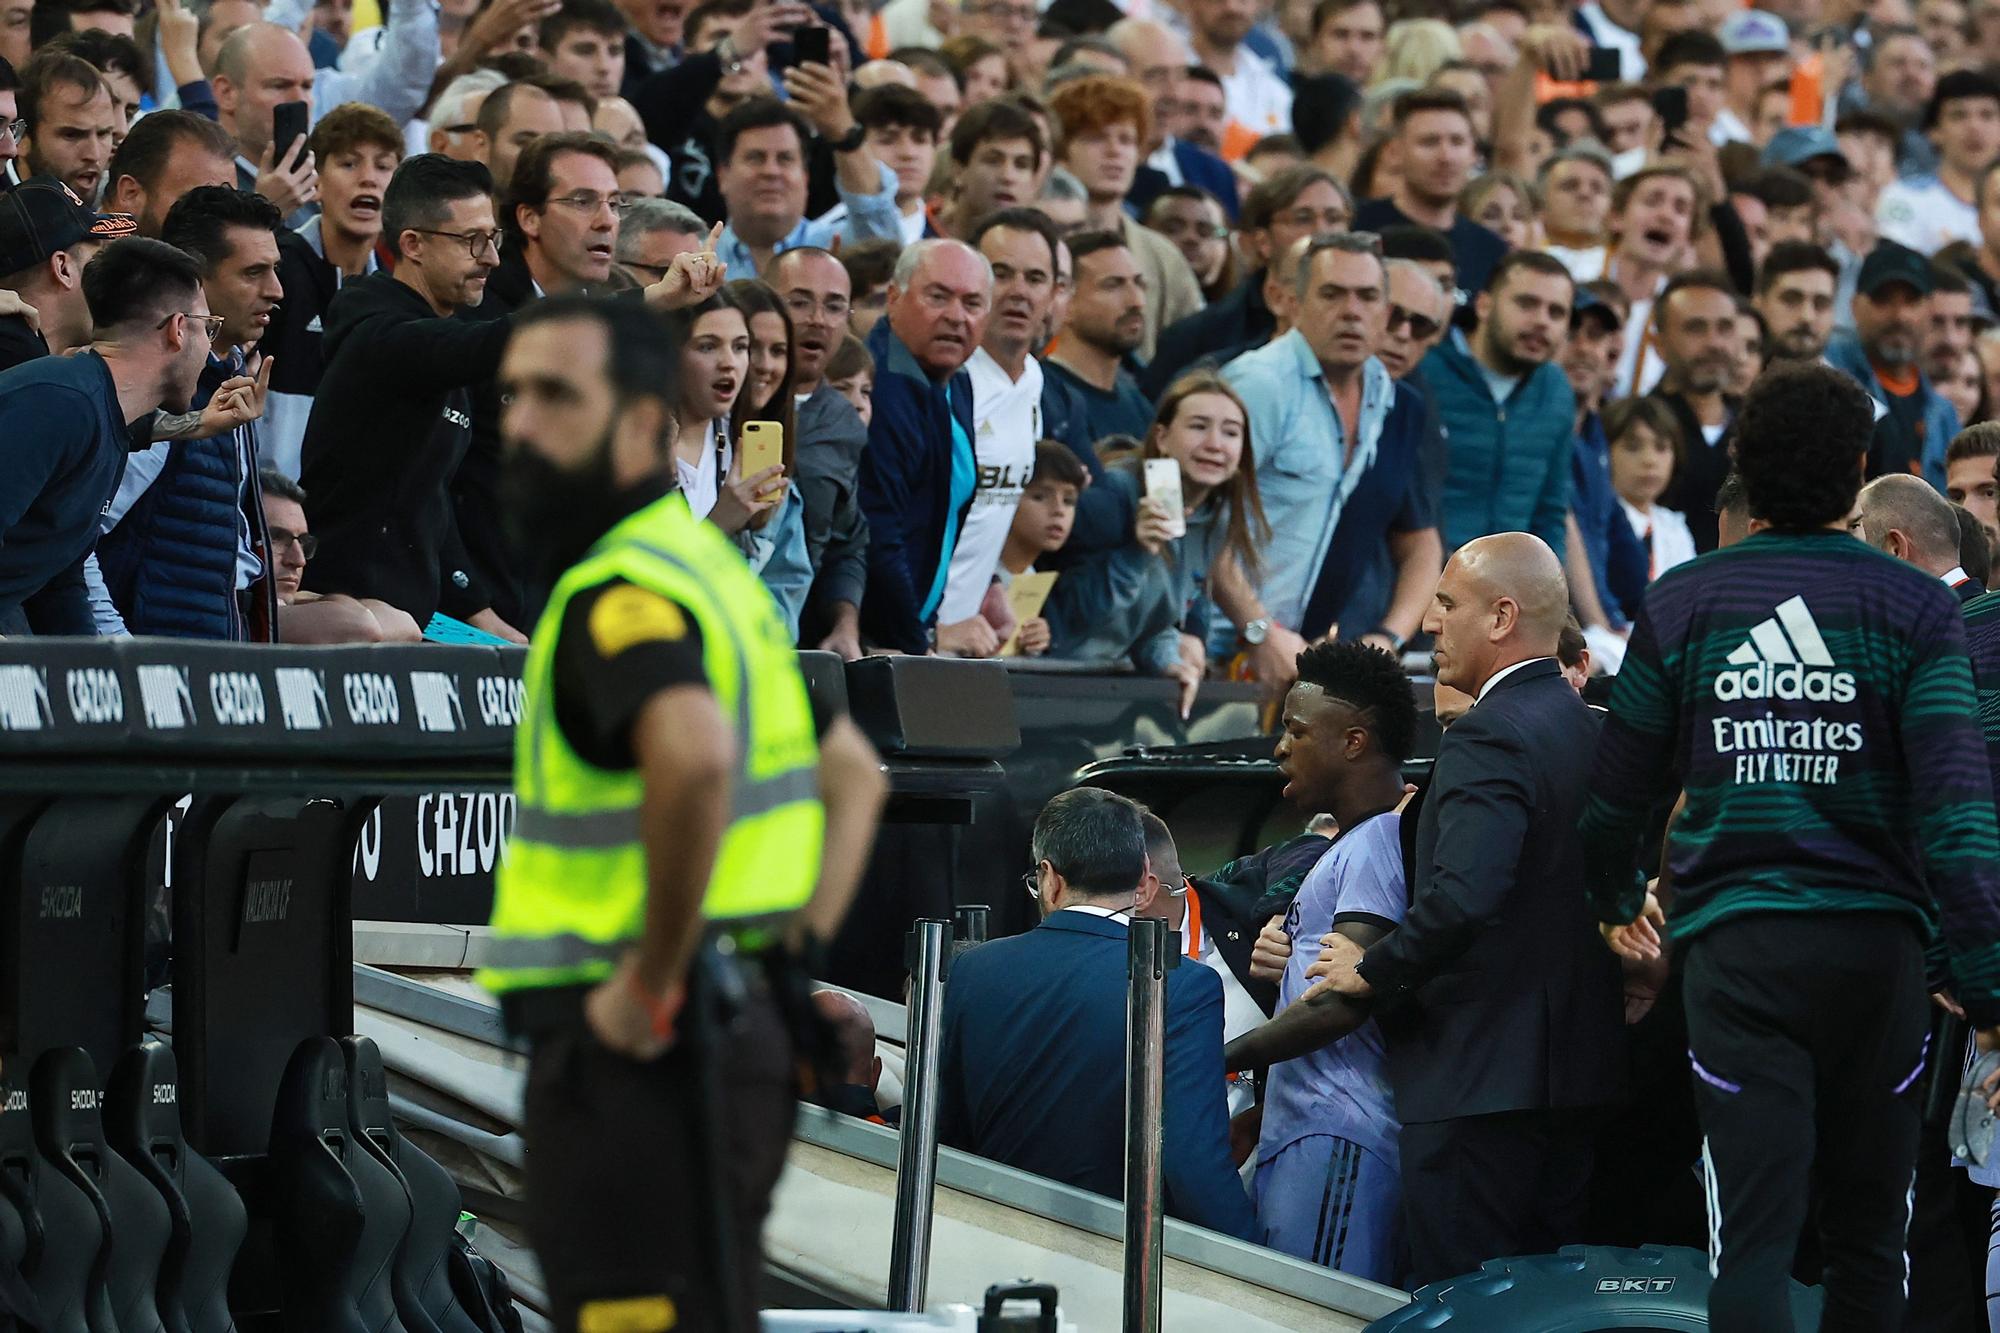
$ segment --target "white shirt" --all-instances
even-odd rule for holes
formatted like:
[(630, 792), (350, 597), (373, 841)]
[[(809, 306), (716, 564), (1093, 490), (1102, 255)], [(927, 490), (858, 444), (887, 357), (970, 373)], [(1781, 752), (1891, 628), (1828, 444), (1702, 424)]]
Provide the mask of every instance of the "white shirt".
[(1912, 248), (1928, 256), (1957, 240), (1965, 240), (1977, 246), (1981, 241), (1977, 207), (1958, 198), (1935, 174), (1925, 174), (1896, 180), (1883, 189), (1877, 207), (1877, 225), (1881, 236)]
[(1116, 921), (1129, 927), (1131, 919), (1131, 908), (1112, 909), (1093, 904), (1071, 903), (1060, 910), (1077, 912), (1105, 919)]
[(1941, 581), (1949, 587), (1955, 587), (1969, 578), (1962, 566), (1955, 566), (1941, 577)]
[(1229, 118), (1258, 136), (1291, 132), (1293, 94), (1288, 83), (1260, 56), (1245, 46), (1239, 46), (1235, 53), (1235, 71), (1221, 77)]
[(1175, 140), (1170, 136), (1163, 140), (1162, 145), (1148, 157), (1144, 165), (1160, 172), (1167, 180), (1170, 187), (1178, 187), (1186, 184), (1174, 151)]
[(1683, 515), (1677, 511), (1656, 505), (1647, 510), (1641, 510), (1620, 497), (1619, 503), (1636, 536), (1644, 543), (1650, 542), (1651, 560), (1649, 579), (1658, 577), (1677, 565), (1694, 559), (1697, 554), (1690, 530)]
[[(1199, 940), (1195, 942), (1196, 960), (1216, 973), (1221, 980), (1224, 1005), (1224, 1043), (1229, 1042), (1261, 1025), (1268, 1019), (1257, 1003), (1244, 988), (1216, 946), (1213, 932), (1204, 927)], [(1251, 1107), (1255, 1101), (1255, 1090), (1249, 1079), (1230, 1081), (1227, 1096), (1229, 1113), (1232, 1117)], [(1183, 933), (1190, 925), (1184, 918)]]
[(1044, 371), (1031, 355), (1018, 382), (981, 346), (969, 360), (966, 367), (972, 383), (976, 488), (949, 565), (946, 589), (938, 610), (938, 624), (952, 624), (977, 615), (996, 568), (1022, 494), (1033, 470), (1036, 444), (1041, 436), (1040, 402)]
[(1544, 252), (1559, 260), (1578, 284), (1596, 281), (1603, 276), (1608, 263), (1609, 245), (1602, 244), (1585, 247), (1569, 247), (1550, 244), (1543, 247)]
[(675, 463), (679, 486), (685, 497), (691, 511), (696, 518), (705, 518), (715, 505), (719, 494), (720, 479), (724, 471), (718, 455), (718, 421), (710, 421), (706, 426), (700, 459), (692, 465), (677, 457)]
[[(1665, 374), (1665, 363), (1654, 346), (1651, 317), (1658, 289), (1654, 296), (1633, 302), (1624, 328), (1624, 344), (1608, 399), (1649, 394)], [(1658, 286), (1664, 288), (1666, 280), (1663, 275)]]
[(1600, 4), (1593, 1), (1577, 8), (1576, 15), (1588, 30), (1594, 45), (1619, 51), (1621, 58), (1621, 76), (1624, 81), (1635, 82), (1644, 80), (1647, 67), (1642, 52), (1641, 38), (1610, 20)]
[(1481, 687), (1475, 696), (1475, 704), (1482, 702), (1495, 687), (1509, 676), (1537, 662), (1558, 660), (1552, 657), (1540, 657), (1522, 661), (1501, 669), (1490, 677)]
[(1721, 147), (1733, 142), (1754, 143), (1754, 136), (1749, 128), (1733, 110), (1724, 107), (1712, 121), (1708, 137), (1712, 145)]

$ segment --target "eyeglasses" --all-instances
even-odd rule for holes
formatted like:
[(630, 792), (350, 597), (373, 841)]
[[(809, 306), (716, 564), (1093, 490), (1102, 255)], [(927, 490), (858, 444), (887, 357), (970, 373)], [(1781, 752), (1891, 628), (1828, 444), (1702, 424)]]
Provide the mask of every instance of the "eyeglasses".
[(310, 560), (314, 558), (319, 544), (318, 535), (310, 533), (295, 533), (285, 529), (276, 527), (269, 527), (268, 532), (273, 552), (295, 544), (305, 559)]
[(614, 214), (622, 216), (632, 207), (633, 199), (621, 193), (603, 194), (592, 191), (577, 191), (568, 195), (550, 198), (545, 203), (562, 205), (585, 215), (593, 215), (608, 206)]
[(844, 321), (848, 316), (850, 305), (848, 298), (835, 295), (818, 300), (802, 293), (794, 293), (785, 298), (786, 307), (795, 318), (803, 319), (818, 311), (834, 322)]
[(28, 121), (22, 117), (6, 121), (0, 121), (0, 133), (4, 133), (18, 143), (26, 135), (28, 128)]
[(1400, 326), (1407, 325), (1411, 337), (1418, 341), (1428, 340), (1439, 332), (1441, 325), (1439, 321), (1391, 303), (1386, 327), (1392, 332)]
[(1032, 900), (1040, 901), (1041, 893), (1039, 882), (1041, 863), (1038, 862), (1036, 866), (1021, 877), (1021, 882)]
[(483, 232), (479, 231), (459, 232), (417, 228), (410, 228), (420, 234), (451, 238), (464, 242), (470, 258), (477, 259), (482, 252), (490, 248), (497, 258), (501, 253), (504, 243), (504, 235), (499, 231)]
[(171, 312), (155, 325), (156, 329), (164, 329), (177, 314), (187, 319), (191, 326), (199, 326), (211, 344), (218, 337), (226, 320), (224, 316), (209, 314), (198, 314), (191, 312)]

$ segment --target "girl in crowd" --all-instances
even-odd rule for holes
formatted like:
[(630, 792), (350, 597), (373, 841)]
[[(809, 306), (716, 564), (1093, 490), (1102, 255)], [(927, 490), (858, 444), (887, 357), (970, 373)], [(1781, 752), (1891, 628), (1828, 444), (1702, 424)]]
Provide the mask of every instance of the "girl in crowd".
[(1949, 372), (1938, 376), (1934, 383), (1937, 392), (1952, 403), (1958, 414), (1961, 427), (1973, 425), (1987, 419), (1989, 412), (1986, 396), (1986, 382), (1979, 356), (1975, 350), (1967, 349), (1958, 356)]
[(753, 518), (778, 503), (782, 493), (768, 490), (782, 470), (770, 468), (747, 480), (737, 474), (731, 414), (748, 380), (750, 339), (746, 316), (720, 292), (705, 301), (668, 315), (681, 348), (679, 393), (676, 408), (679, 431), (673, 451), (679, 486), (692, 511), (732, 535), (742, 531)]
[(994, 43), (974, 34), (962, 34), (944, 41), (938, 53), (954, 70), (962, 86), (962, 106), (969, 107), (1005, 92), (1011, 83), (1011, 75), (1004, 51)]
[(1462, 192), (1459, 203), (1459, 213), (1495, 232), (1513, 249), (1536, 248), (1539, 238), (1537, 232), (1537, 202), (1530, 186), (1518, 176), (1508, 171), (1493, 170), (1473, 179)]
[[(1183, 716), (1191, 707), (1206, 666), (1207, 586), (1217, 562), (1233, 556), (1253, 580), (1260, 570), (1259, 552), (1270, 536), (1257, 490), (1247, 410), (1234, 390), (1218, 376), (1204, 370), (1181, 378), (1166, 393), (1139, 453), (1108, 461), (1102, 482), (1121, 503), (1128, 538), (1120, 547), (1080, 555), (1058, 577), (1044, 611), (1051, 632), (1050, 657), (1106, 662), (1130, 660), (1139, 670), (1179, 681)], [(1177, 511), (1145, 484), (1146, 461), (1167, 459), (1175, 463), (1181, 496)]]
[(773, 594), (795, 641), (813, 574), (806, 545), (803, 502), (797, 488), (787, 483), (796, 471), (795, 408), (790, 353), (792, 334), (788, 312), (774, 291), (762, 281), (752, 279), (729, 282), (721, 297), (744, 316), (748, 336), (746, 388), (742, 391), (735, 416), (739, 438), (744, 423), (773, 423), (782, 433), (782, 462), (775, 472), (775, 482), (751, 493), (766, 502), (748, 521), (736, 539), (751, 566)]
[(1609, 462), (1612, 484), (1628, 520), (1649, 556), (1648, 581), (1696, 555), (1693, 539), (1683, 514), (1657, 504), (1673, 475), (1684, 448), (1680, 428), (1670, 408), (1653, 397), (1627, 397), (1605, 408), (1604, 425), (1609, 445)]

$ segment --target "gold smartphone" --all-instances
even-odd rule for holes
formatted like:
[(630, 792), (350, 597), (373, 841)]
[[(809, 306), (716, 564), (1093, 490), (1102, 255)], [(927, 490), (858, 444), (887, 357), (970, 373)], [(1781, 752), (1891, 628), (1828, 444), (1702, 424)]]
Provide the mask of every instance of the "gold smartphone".
[[(739, 436), (740, 462), (740, 475), (747, 479), (767, 469), (783, 464), (783, 428), (780, 422), (750, 421), (743, 423)], [(780, 480), (773, 488), (784, 485)]]

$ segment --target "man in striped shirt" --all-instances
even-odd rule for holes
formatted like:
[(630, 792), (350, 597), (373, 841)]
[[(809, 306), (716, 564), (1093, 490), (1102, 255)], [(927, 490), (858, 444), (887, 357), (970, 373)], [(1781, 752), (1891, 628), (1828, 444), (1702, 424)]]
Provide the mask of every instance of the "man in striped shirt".
[(1582, 821), (1593, 905), (1615, 950), (1657, 957), (1662, 914), (1634, 863), (1648, 806), (1679, 781), (1687, 803), (1671, 835), (1672, 935), (1682, 953), (1694, 1085), (1705, 1138), (1717, 1280), (1709, 1302), (1712, 1329), (1782, 1333), (1793, 1328), (1785, 1282), (1805, 1219), (1808, 1177), (1818, 1177), (1829, 1327), (1896, 1329), (1905, 1305), (1903, 1248), (1918, 1134), (1914, 1088), (1926, 1062), (1926, 944), (1941, 925), (1953, 993), (1980, 1029), (2000, 1022), (2000, 842), (1958, 602), (1940, 581), (1871, 549), (1847, 533), (1873, 424), (1868, 399), (1849, 379), (1821, 365), (1775, 368), (1755, 385), (1736, 426), (1737, 461), (1752, 515), (1768, 527), (1668, 574), (1650, 588), (1615, 689)]

